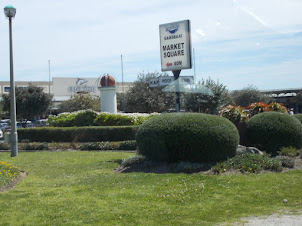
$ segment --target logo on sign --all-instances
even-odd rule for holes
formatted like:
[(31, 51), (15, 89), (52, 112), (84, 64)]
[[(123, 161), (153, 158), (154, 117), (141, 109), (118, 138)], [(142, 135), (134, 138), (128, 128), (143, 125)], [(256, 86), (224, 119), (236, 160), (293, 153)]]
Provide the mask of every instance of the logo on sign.
[(86, 83), (89, 81), (82, 79), (78, 78), (77, 82), (76, 83), (77, 86), (86, 86)]
[(170, 26), (166, 28), (166, 32), (167, 30), (170, 34), (174, 34), (178, 31), (179, 27), (179, 24), (173, 24), (175, 25), (170, 25)]
[(169, 67), (173, 65), (172, 63), (167, 63), (166, 66)]
[(76, 86), (69, 86), (68, 88), (68, 92), (71, 93), (78, 93), (87, 92), (87, 93), (91, 92), (95, 92), (95, 90), (96, 90), (94, 86), (86, 86), (86, 84), (88, 81), (84, 79), (78, 78), (76, 82)]

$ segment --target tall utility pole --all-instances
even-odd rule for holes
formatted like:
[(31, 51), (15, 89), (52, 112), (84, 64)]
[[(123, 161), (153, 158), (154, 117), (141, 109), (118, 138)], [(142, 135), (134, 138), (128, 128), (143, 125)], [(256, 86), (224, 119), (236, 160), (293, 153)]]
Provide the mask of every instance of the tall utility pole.
[(122, 79), (123, 94), (123, 111), (125, 114), (125, 95), (124, 84), (123, 69), (123, 57), (121, 54), (121, 65)]
[(11, 157), (14, 157), (18, 155), (18, 137), (16, 125), (16, 110), (15, 89), (13, 60), (13, 52), (12, 31), (12, 20), (15, 16), (16, 12), (16, 9), (12, 6), (6, 6), (4, 9), (5, 16), (9, 19), (9, 34), (10, 54), (10, 107), (11, 127), (10, 141), (11, 147)]
[[(48, 86), (49, 90), (49, 97), (51, 93), (50, 91), (51, 83), (50, 85), (51, 81), (50, 68), (50, 60), (48, 60), (49, 76), (49, 88)], [(49, 110), (50, 112), (49, 112), (51, 116), (51, 107), (51, 105)]]
[(49, 96), (50, 94), (50, 85), (51, 87), (50, 83), (51, 79), (50, 72), (50, 60), (48, 60), (49, 74)]
[(194, 84), (196, 84), (196, 75), (195, 64), (196, 66), (195, 61), (195, 50), (193, 47), (193, 57), (194, 71)]

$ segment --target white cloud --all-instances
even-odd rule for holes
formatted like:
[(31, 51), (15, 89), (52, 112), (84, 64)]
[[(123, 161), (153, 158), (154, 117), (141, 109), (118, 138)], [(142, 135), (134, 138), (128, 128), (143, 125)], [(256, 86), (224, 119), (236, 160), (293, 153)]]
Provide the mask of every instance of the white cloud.
[(203, 37), (206, 36), (206, 35), (202, 29), (197, 29), (196, 32), (197, 33), (201, 36)]

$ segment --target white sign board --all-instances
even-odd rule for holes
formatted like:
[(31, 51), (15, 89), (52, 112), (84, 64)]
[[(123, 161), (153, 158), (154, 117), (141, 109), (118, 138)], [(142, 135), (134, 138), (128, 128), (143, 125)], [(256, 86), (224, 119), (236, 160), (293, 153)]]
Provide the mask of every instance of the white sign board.
[[(171, 83), (175, 81), (175, 77), (173, 76), (164, 76), (166, 77), (161, 77), (149, 80), (149, 87), (167, 86), (171, 84)], [(194, 77), (192, 76), (179, 76), (178, 81), (179, 84), (184, 85), (192, 85), (194, 82)]]
[(159, 25), (160, 38), (161, 60), (161, 67), (162, 71), (172, 71), (177, 70), (188, 69), (192, 68), (191, 55), (191, 49), (190, 26), (190, 22), (191, 21), (187, 20), (180, 21), (166, 24)]
[(192, 85), (194, 82), (194, 77), (192, 76), (179, 76), (178, 81), (179, 79), (179, 84), (186, 85)]
[(168, 85), (174, 81), (174, 76), (167, 76), (165, 77), (159, 77), (159, 86), (164, 86)]
[(159, 82), (158, 78), (154, 78), (156, 79), (150, 79), (149, 82), (149, 87), (158, 87), (159, 86)]
[(84, 77), (86, 78), (76, 77), (71, 78), (69, 77), (53, 77), (53, 90), (54, 96), (70, 96), (75, 93), (84, 92), (85, 92), (89, 93), (93, 95), (97, 95), (100, 93), (98, 92), (97, 91), (96, 82), (97, 78), (90, 78)]

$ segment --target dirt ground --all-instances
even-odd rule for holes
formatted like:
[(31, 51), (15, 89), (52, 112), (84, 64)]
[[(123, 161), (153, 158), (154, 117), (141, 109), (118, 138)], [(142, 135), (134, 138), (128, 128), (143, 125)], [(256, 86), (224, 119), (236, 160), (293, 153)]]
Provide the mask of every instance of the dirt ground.
[(243, 218), (244, 223), (240, 224), (236, 224), (238, 225), (251, 226), (259, 225), (270, 226), (301, 226), (302, 224), (302, 212), (294, 213), (288, 213), (284, 212), (286, 213), (280, 213), (268, 216), (254, 217)]
[(26, 172), (21, 172), (19, 177), (16, 178), (11, 182), (2, 187), (0, 187), (0, 192), (4, 192), (9, 190), (13, 188), (21, 181), (27, 176)]

